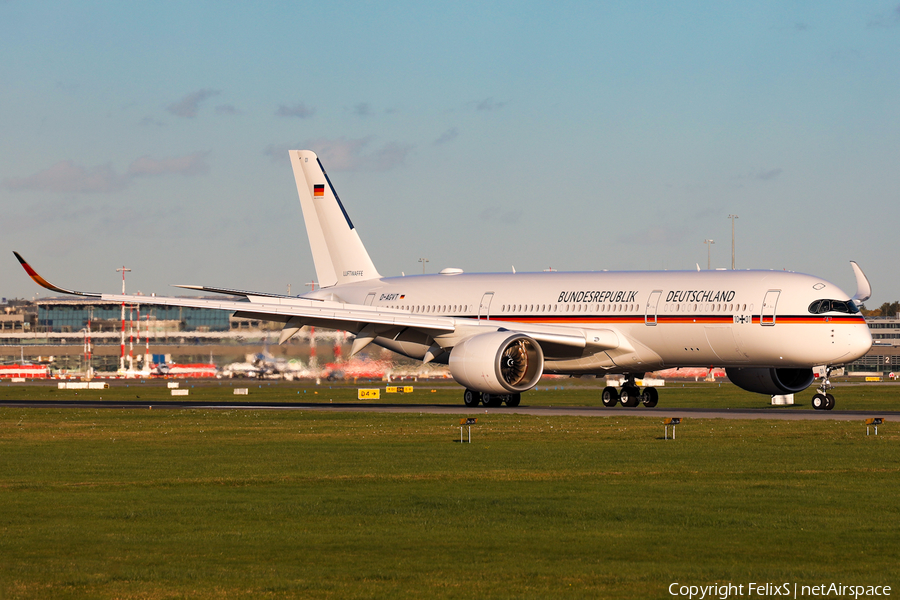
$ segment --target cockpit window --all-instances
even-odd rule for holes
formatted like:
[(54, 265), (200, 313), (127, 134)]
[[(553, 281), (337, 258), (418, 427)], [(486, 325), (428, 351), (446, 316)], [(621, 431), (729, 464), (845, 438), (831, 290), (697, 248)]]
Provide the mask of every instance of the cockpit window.
[(847, 301), (826, 299), (821, 299), (811, 303), (808, 310), (813, 314), (822, 314), (830, 312), (837, 312), (849, 314), (856, 314), (860, 310), (852, 300)]

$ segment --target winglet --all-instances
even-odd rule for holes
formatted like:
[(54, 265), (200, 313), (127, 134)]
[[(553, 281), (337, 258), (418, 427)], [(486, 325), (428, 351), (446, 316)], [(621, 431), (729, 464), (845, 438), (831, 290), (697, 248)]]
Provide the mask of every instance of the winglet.
[(855, 261), (849, 261), (856, 277), (857, 285), (857, 291), (853, 299), (856, 304), (859, 305), (868, 300), (871, 296), (872, 291), (871, 286), (865, 274)]
[(28, 275), (40, 286), (55, 292), (74, 295), (93, 297), (101, 297), (101, 294), (75, 291), (61, 288), (52, 284), (39, 275), (23, 258), (19, 253), (14, 251), (14, 254)]

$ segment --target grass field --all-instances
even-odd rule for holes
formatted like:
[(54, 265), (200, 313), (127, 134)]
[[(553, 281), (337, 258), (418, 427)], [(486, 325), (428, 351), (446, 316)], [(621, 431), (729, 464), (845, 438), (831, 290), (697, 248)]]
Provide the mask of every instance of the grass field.
[[(867, 438), (863, 422), (685, 420), (675, 441), (665, 441), (660, 420), (634, 417), (539, 417), (481, 413), (470, 444), (459, 444), (458, 418), (439, 415), (252, 410), (114, 410), (2, 408), (0, 422), (0, 598), (665, 598), (670, 584), (789, 582), (900, 586), (900, 432), (891, 421)], [(723, 384), (663, 389), (661, 405), (732, 406), (741, 402), (767, 403)], [(839, 408), (900, 407), (900, 386), (842, 386), (837, 392)], [(567, 390), (542, 389), (526, 397), (531, 404), (595, 403), (598, 389), (566, 383)], [(157, 382), (79, 393), (79, 397), (166, 399), (168, 391)], [(0, 387), (0, 399), (74, 398), (73, 392), (31, 385)], [(458, 403), (458, 388), (416, 384), (416, 392), (397, 401)], [(296, 402), (303, 385), (261, 385), (248, 399)], [(355, 388), (307, 387), (305, 400), (344, 402), (355, 398)], [(192, 387), (191, 398), (233, 400), (229, 386), (215, 384)]]
[[(44, 382), (24, 385), (0, 383), (0, 400), (98, 400), (117, 401), (138, 400), (162, 403), (172, 401), (220, 402), (224, 401), (284, 403), (308, 402), (369, 403), (373, 401), (357, 399), (357, 388), (381, 388), (381, 402), (403, 404), (439, 404), (462, 405), (462, 388), (451, 381), (402, 382), (396, 385), (410, 385), (414, 387), (414, 394), (385, 394), (385, 383), (378, 381), (360, 381), (355, 384), (341, 382), (316, 384), (312, 381), (196, 380), (181, 383), (182, 388), (189, 389), (190, 397), (172, 397), (164, 380), (113, 380), (108, 390), (58, 390), (55, 382)], [(713, 383), (668, 381), (667, 385), (659, 388), (659, 408), (772, 408), (769, 397), (744, 391), (726, 381)], [(522, 395), (522, 406), (602, 406), (600, 396), (605, 380), (563, 378), (550, 379), (544, 378), (534, 390)], [(837, 398), (837, 410), (900, 410), (900, 384), (887, 384), (839, 382), (833, 393)], [(810, 402), (815, 390), (811, 387), (795, 396), (795, 405), (783, 410), (812, 410)], [(248, 388), (249, 396), (233, 396), (233, 388)]]

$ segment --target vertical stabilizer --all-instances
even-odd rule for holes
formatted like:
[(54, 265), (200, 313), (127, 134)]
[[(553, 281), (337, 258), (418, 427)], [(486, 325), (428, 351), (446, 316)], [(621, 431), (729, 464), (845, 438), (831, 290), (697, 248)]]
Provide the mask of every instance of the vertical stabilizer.
[(380, 277), (316, 154), (308, 150), (291, 150), (289, 152), (316, 270), (319, 286), (325, 287)]

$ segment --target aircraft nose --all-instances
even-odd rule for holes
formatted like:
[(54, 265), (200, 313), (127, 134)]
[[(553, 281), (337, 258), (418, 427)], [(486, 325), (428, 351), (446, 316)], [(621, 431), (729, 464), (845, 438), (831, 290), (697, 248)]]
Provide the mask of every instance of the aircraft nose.
[(865, 355), (871, 350), (873, 342), (871, 333), (867, 324), (863, 323), (853, 328), (850, 334), (850, 353), (852, 356), (851, 361), (859, 358)]

